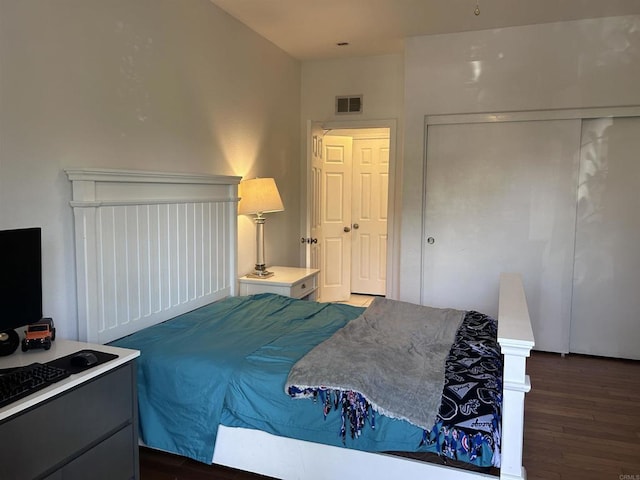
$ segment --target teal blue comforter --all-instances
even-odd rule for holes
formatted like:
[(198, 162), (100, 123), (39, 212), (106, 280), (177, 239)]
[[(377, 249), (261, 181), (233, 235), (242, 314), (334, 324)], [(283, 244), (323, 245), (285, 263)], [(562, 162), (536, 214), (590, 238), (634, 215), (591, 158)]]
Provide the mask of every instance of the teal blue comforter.
[(142, 351), (138, 363), (138, 388), (140, 431), (141, 439), (149, 446), (210, 463), (213, 455), (218, 424), (262, 430), (273, 434), (321, 443), (370, 451), (436, 451), (436, 446), (420, 445), (424, 431), (406, 422), (377, 415), (375, 429), (369, 429), (357, 439), (346, 438), (346, 446), (340, 434), (341, 421), (339, 412), (332, 411), (325, 420), (320, 406), (310, 400), (290, 398), (284, 391), (287, 375), (293, 364), (315, 346), (363, 312), (362, 308), (345, 305), (302, 301), (271, 294), (262, 294), (248, 297), (230, 297), (116, 341), (112, 345)]
[[(230, 297), (115, 341), (111, 345), (140, 350), (141, 354), (138, 360), (138, 385), (140, 436), (147, 445), (209, 463), (212, 459), (217, 427), (223, 417), (233, 424), (232, 414), (224, 411), (227, 401), (231, 412), (240, 412), (254, 404), (269, 401), (269, 397), (282, 397), (286, 403), (308, 403), (291, 400), (283, 391), (289, 367), (308, 350), (361, 313), (362, 309), (344, 305), (300, 301), (277, 295), (265, 294), (252, 297)], [(267, 392), (242, 392), (247, 383), (253, 388), (264, 385)], [(269, 421), (261, 415), (246, 413), (241, 418), (259, 417), (258, 422)], [(257, 363), (267, 367), (266, 371), (252, 370)], [(267, 407), (265, 414), (280, 409)], [(283, 370), (279, 377), (276, 370)]]

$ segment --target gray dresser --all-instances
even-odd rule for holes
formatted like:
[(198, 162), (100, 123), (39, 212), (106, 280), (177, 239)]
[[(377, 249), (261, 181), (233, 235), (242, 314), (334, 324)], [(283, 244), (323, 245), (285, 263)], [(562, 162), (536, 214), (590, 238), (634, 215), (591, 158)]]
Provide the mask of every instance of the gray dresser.
[(0, 358), (0, 369), (37, 362), (43, 363), (86, 348), (116, 354), (118, 358), (83, 371), (0, 409), (0, 479), (39, 479), (56, 480), (83, 479), (126, 480), (139, 478), (138, 457), (138, 435), (136, 376), (135, 359), (140, 353), (133, 350), (74, 342), (58, 339), (50, 351), (18, 352), (10, 356)]

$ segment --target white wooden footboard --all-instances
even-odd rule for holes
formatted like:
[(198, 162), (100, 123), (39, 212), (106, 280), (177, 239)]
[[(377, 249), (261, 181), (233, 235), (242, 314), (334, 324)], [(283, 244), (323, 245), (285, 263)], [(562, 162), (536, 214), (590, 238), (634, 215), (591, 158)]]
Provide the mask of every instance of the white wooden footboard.
[(503, 384), (502, 438), (501, 447), (502, 453), (500, 478), (506, 480), (526, 479), (526, 471), (522, 464), (522, 457), (524, 426), (524, 397), (531, 387), (529, 377), (526, 373), (526, 361), (534, 344), (534, 339), (521, 278), (519, 274), (509, 273), (502, 273), (500, 280), (500, 289), (498, 323), (498, 339), (504, 358)]
[(276, 436), (260, 431), (238, 428), (227, 427), (220, 425), (218, 431), (213, 463), (286, 480), (323, 480), (348, 479), (384, 480), (393, 479), (472, 480), (496, 480), (495, 476), (455, 468), (386, 454), (367, 452)]

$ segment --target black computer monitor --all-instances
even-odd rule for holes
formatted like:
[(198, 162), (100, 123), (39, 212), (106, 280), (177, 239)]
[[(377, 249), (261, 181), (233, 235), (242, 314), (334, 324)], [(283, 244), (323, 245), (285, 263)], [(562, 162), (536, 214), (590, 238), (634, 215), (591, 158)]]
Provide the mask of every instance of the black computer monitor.
[[(24, 229), (0, 230), (0, 334), (9, 332), (13, 335), (13, 330), (42, 319), (42, 273), (41, 250), (41, 228), (26, 228)], [(6, 340), (6, 335), (1, 335), (0, 340)]]

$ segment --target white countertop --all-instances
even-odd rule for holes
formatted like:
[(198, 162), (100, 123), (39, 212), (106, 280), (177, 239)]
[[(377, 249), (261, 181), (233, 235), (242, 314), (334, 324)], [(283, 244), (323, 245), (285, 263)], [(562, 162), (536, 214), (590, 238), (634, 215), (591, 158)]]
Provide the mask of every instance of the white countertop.
[(69, 355), (81, 350), (89, 349), (119, 355), (114, 359), (71, 376), (10, 404), (0, 408), (0, 420), (7, 418), (91, 379), (109, 371), (138, 357), (141, 353), (136, 350), (73, 341), (62, 339), (58, 339), (53, 342), (50, 350), (34, 349), (23, 352), (19, 348), (15, 353), (0, 358), (0, 369), (24, 366), (34, 363), (46, 363), (61, 357)]

